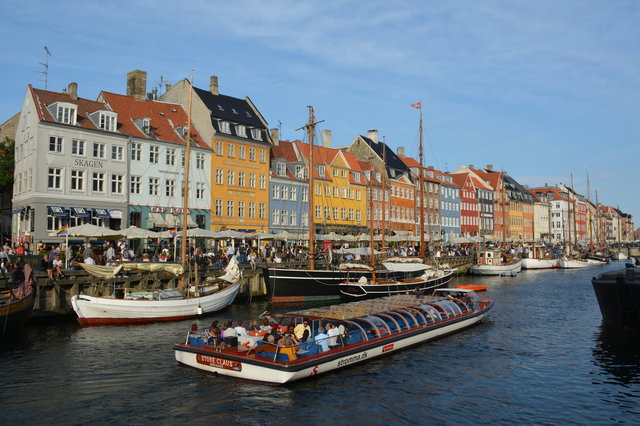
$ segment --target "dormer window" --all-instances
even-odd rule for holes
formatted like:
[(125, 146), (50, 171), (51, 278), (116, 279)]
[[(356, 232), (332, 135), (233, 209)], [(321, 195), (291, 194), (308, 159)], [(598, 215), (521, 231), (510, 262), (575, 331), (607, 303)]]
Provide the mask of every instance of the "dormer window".
[(234, 108), (232, 108), (232, 110), (233, 114), (237, 115), (238, 113), (236, 109)]
[(252, 116), (249, 111), (245, 111), (246, 116), (249, 118), (253, 117)]
[(375, 176), (378, 181), (382, 180), (381, 179), (381, 175), (378, 171), (376, 174), (375, 172)]
[(262, 131), (259, 129), (251, 129), (251, 134), (253, 139), (258, 140), (262, 140)]
[(115, 113), (107, 112), (100, 112), (99, 117), (99, 128), (106, 131), (114, 132), (116, 129), (116, 123), (117, 117)]
[(142, 132), (148, 135), (150, 134), (151, 130), (151, 119), (149, 118), (143, 118), (142, 121), (142, 127), (141, 125)]
[(361, 173), (354, 173), (354, 181), (356, 182), (360, 182), (361, 175), (359, 174)]
[(280, 176), (286, 176), (286, 164), (284, 163), (277, 163), (276, 170), (277, 168), (277, 175)]
[(77, 107), (75, 104), (63, 103), (57, 103), (56, 106), (55, 116), (57, 122), (65, 124), (75, 125), (77, 121)]
[(244, 137), (246, 137), (246, 127), (243, 125), (236, 125), (236, 130), (237, 136)]
[(325, 177), (325, 166), (321, 165), (319, 166), (318, 167), (318, 173), (320, 177)]
[(219, 111), (224, 111), (224, 108), (220, 105), (218, 103), (217, 107)]
[(226, 121), (220, 121), (219, 124), (220, 131), (224, 133), (230, 133), (230, 123)]

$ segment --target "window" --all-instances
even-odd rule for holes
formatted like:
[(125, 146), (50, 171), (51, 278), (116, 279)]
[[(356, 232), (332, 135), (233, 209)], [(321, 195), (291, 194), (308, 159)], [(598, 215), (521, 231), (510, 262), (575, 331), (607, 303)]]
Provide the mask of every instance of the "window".
[(84, 170), (71, 170), (71, 190), (76, 191), (84, 191), (85, 187), (84, 188), (85, 172)]
[(124, 159), (124, 147), (122, 146), (116, 145), (112, 145), (112, 148), (111, 159), (117, 161), (123, 161)]
[(321, 217), (321, 206), (317, 205), (315, 207), (315, 217), (316, 219), (320, 219)]
[(354, 210), (355, 209), (351, 208), (349, 210), (349, 215), (348, 219), (351, 221), (355, 220), (354, 219)]
[(348, 188), (344, 187), (342, 187), (342, 198), (347, 198), (348, 196)]
[(238, 201), (238, 217), (240, 218), (244, 218), (245, 216), (245, 201)]
[(123, 194), (123, 175), (119, 174), (113, 174), (111, 177), (111, 193), (114, 194)]
[(288, 211), (286, 210), (282, 210), (281, 215), (281, 224), (284, 225), (288, 225)]
[(234, 216), (234, 200), (228, 200), (227, 203), (227, 217), (231, 217), (230, 218)]
[(249, 206), (248, 217), (251, 218), (255, 218), (255, 202), (249, 202)]
[(148, 118), (143, 118), (142, 121), (142, 132), (148, 135), (151, 133), (151, 123), (150, 125), (151, 120)]
[(304, 177), (304, 171), (303, 166), (299, 165), (296, 165), (295, 168), (295, 177), (299, 179), (303, 179)]
[(152, 163), (158, 163), (159, 159), (159, 147), (157, 146), (150, 146), (149, 157), (149, 162)]
[(361, 210), (359, 209), (357, 210), (356, 211), (356, 221), (359, 222), (361, 221)]
[(342, 208), (341, 211), (341, 218), (342, 220), (346, 220), (347, 218), (347, 210), (346, 208)]
[(235, 145), (231, 143), (228, 143), (228, 148), (227, 150), (229, 159), (230, 158), (234, 158), (235, 156)]
[(349, 197), (350, 199), (354, 199), (354, 190), (353, 188), (349, 188)]
[(255, 173), (250, 173), (249, 176), (249, 187), (251, 188), (255, 188), (256, 186), (256, 177)]
[(227, 184), (230, 185), (234, 185), (235, 183), (235, 172), (232, 170), (228, 170), (227, 177)]
[(217, 169), (216, 170), (216, 184), (223, 184), (223, 169), (219, 168)]
[(250, 148), (249, 151), (249, 160), (252, 161), (256, 161), (256, 149), (254, 148)]
[(58, 105), (56, 117), (57, 117), (57, 121), (61, 123), (75, 125), (76, 123), (76, 111), (75, 107), (68, 106), (62, 105)]
[(197, 182), (196, 185), (196, 199), (204, 199), (205, 185), (205, 184), (201, 182)]
[(176, 155), (176, 149), (172, 148), (167, 148), (166, 151), (166, 165), (173, 166), (175, 165)]
[(297, 225), (297, 215), (296, 211), (293, 211), (293, 209), (290, 213), (290, 225), (295, 226)]
[(280, 223), (280, 210), (278, 209), (273, 209), (272, 214), (272, 221), (274, 225), (279, 225)]
[(333, 219), (337, 220), (338, 218), (339, 220), (339, 209), (338, 207), (334, 207), (333, 210)]
[(96, 158), (100, 158), (102, 159), (106, 157), (106, 145), (102, 143), (93, 143), (93, 157)]
[(274, 185), (273, 188), (273, 194), (272, 198), (276, 200), (280, 199), (280, 186), (278, 185)]
[(295, 201), (297, 200), (297, 188), (295, 187), (290, 187), (290, 200)]
[(266, 189), (266, 175), (262, 174), (260, 176), (260, 189)]
[(130, 193), (133, 194), (140, 194), (141, 192), (141, 180), (142, 180), (141, 176), (131, 176), (130, 179)]
[(217, 141), (216, 144), (216, 155), (221, 156), (223, 155), (223, 151), (224, 147), (223, 142), (219, 141)]
[(56, 136), (52, 136), (50, 137), (49, 148), (49, 152), (55, 152), (60, 153), (62, 152), (62, 148), (63, 138), (61, 137)]
[(338, 177), (339, 175), (339, 170), (336, 168), (334, 168), (333, 171), (333, 175), (334, 177)]
[(221, 132), (229, 134), (230, 132), (230, 123), (226, 121), (220, 121), (219, 124), (220, 130)]
[(235, 127), (237, 136), (242, 137), (246, 137), (246, 127), (243, 125), (236, 125)]
[(326, 219), (330, 219), (331, 217), (331, 211), (329, 206), (325, 206), (324, 209), (324, 218)]
[(262, 140), (262, 133), (260, 129), (251, 129), (251, 134), (253, 139), (258, 140)]
[(245, 146), (241, 145), (239, 145), (238, 148), (238, 158), (241, 160), (245, 160), (246, 158), (246, 150)]
[(83, 140), (76, 139), (72, 139), (72, 155), (83, 156), (85, 156), (85, 141)]
[(99, 127), (104, 130), (112, 132), (116, 130), (116, 117), (114, 114), (110, 114), (102, 112), (101, 112), (99, 116)]
[(92, 184), (92, 188), (93, 192), (105, 192), (105, 173), (103, 172), (93, 172)]
[(276, 172), (278, 176), (286, 176), (286, 164), (280, 162), (276, 164)]
[(159, 195), (159, 178), (151, 177), (149, 179), (149, 195), (151, 195), (155, 196)]
[(325, 185), (324, 187), (325, 191), (325, 195), (326, 197), (330, 197), (331, 195), (331, 189), (330, 185)]
[(318, 168), (318, 173), (320, 177), (325, 177), (325, 166), (323, 165), (319, 165)]
[(261, 219), (265, 219), (266, 205), (263, 201), (259, 205), (259, 218)]
[(321, 184), (316, 184), (316, 189), (315, 193), (317, 196), (321, 196), (322, 194), (322, 189)]
[(301, 225), (304, 226), (308, 226), (309, 223), (308, 212), (303, 212), (301, 215)]
[[(205, 167), (205, 155), (201, 153), (197, 153), (196, 156), (196, 169), (203, 170)], [(184, 151), (183, 153), (183, 159), (184, 157)], [(183, 167), (184, 165), (184, 160), (183, 162)]]
[(175, 180), (171, 179), (167, 179), (165, 182), (165, 195), (168, 197), (173, 197), (175, 194)]
[(335, 198), (339, 198), (339, 188), (338, 186), (334, 186), (333, 189), (333, 197)]
[(60, 168), (49, 168), (48, 175), (48, 188), (51, 189), (62, 189), (62, 169)]
[(215, 202), (215, 216), (220, 217), (222, 216), (222, 209), (223, 203), (221, 199), (216, 199)]
[(133, 142), (131, 145), (131, 160), (137, 161), (141, 161), (141, 154), (142, 150), (141, 143), (137, 142)]
[(302, 188), (302, 201), (304, 202), (308, 202), (309, 198), (308, 197), (308, 188)]

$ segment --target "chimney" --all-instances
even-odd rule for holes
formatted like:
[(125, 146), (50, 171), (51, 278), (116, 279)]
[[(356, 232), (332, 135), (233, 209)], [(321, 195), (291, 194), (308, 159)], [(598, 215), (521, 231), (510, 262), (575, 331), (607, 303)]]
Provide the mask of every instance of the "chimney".
[(469, 164), (468, 167), (470, 169), (475, 169), (475, 168), (474, 164)]
[(70, 82), (68, 86), (68, 93), (71, 99), (76, 100), (77, 100), (77, 83), (75, 82)]
[(332, 134), (331, 130), (325, 129), (323, 129), (321, 134), (322, 140), (322, 146), (327, 148), (331, 148), (332, 146)]
[(272, 128), (270, 131), (271, 138), (274, 146), (279, 146), (279, 129), (277, 128)]
[(405, 147), (399, 146), (397, 149), (397, 155), (401, 157), (405, 157)]
[(218, 77), (216, 76), (211, 76), (210, 79), (210, 92), (215, 95), (219, 95)]
[(140, 70), (134, 70), (127, 73), (127, 96), (131, 96), (140, 101), (144, 101), (146, 97), (146, 86), (147, 72)]
[(372, 140), (374, 143), (378, 143), (379, 142), (378, 137), (378, 130), (374, 130), (368, 130), (368, 138)]
[(172, 87), (172, 83), (168, 82), (166, 82), (165, 85), (165, 93), (169, 91)]
[(494, 166), (492, 164), (488, 164), (487, 163), (486, 168), (488, 171), (492, 171), (494, 170)]

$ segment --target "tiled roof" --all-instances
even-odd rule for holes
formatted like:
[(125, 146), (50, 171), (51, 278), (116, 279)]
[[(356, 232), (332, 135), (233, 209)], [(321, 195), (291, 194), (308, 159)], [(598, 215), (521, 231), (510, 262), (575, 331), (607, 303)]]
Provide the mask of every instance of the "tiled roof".
[(409, 168), (419, 168), (420, 166), (419, 162), (413, 158), (409, 157), (398, 156), (399, 159)]
[(409, 171), (409, 167), (405, 164), (387, 144), (380, 142), (376, 143), (371, 139), (363, 135), (359, 135), (360, 138), (367, 143), (378, 156), (382, 159), (384, 158), (387, 167), (391, 167), (395, 169), (407, 172)]
[(36, 89), (29, 85), (28, 87), (31, 92), (36, 105), (36, 109), (40, 120), (52, 122), (57, 122), (56, 118), (52, 116), (47, 107), (56, 102), (65, 102), (77, 105), (77, 126), (88, 129), (101, 130), (92, 121), (88, 115), (97, 111), (103, 110), (110, 110), (107, 106), (100, 102), (88, 100), (82, 98), (72, 99), (68, 93), (60, 93)]
[[(135, 137), (174, 143), (184, 145), (184, 140), (178, 133), (176, 129), (187, 125), (188, 117), (183, 107), (179, 104), (150, 100), (139, 101), (132, 97), (108, 92), (101, 92), (101, 96), (111, 108), (114, 111), (118, 113), (118, 124), (120, 132)], [(147, 135), (134, 122), (143, 118), (149, 118), (151, 123), (151, 134)], [(209, 148), (200, 136), (196, 128), (192, 124), (191, 129), (191, 136), (200, 148)]]
[(284, 141), (280, 140), (278, 145), (272, 145), (271, 153), (273, 158), (283, 159), (287, 162), (299, 162), (300, 160), (297, 156), (294, 147), (294, 143), (289, 141)]

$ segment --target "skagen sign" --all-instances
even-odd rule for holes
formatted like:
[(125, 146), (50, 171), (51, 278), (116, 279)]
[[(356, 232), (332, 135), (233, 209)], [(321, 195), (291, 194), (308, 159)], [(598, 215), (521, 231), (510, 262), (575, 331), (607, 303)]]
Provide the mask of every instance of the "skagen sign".
[(93, 160), (79, 159), (75, 159), (74, 161), (76, 166), (95, 168), (104, 168), (103, 161)]

